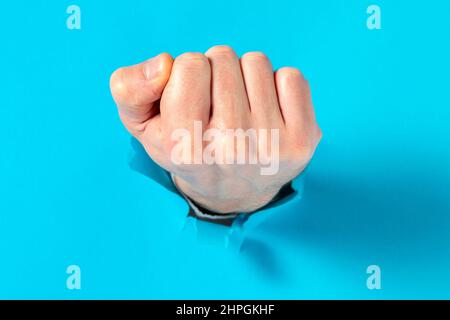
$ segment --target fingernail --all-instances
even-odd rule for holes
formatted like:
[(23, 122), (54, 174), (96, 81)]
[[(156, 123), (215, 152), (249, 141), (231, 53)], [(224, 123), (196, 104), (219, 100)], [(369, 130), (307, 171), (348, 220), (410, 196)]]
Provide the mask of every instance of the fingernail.
[(144, 73), (147, 80), (151, 80), (157, 77), (161, 74), (163, 65), (159, 55), (147, 61), (144, 65)]

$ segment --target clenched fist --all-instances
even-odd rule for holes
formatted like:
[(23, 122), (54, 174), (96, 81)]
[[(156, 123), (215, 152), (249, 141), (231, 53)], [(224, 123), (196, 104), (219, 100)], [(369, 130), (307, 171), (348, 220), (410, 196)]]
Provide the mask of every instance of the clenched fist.
[(321, 137), (321, 132), (316, 122), (308, 83), (297, 69), (288, 67), (282, 68), (274, 73), (270, 61), (262, 52), (250, 52), (239, 58), (232, 49), (226, 46), (216, 46), (204, 53), (185, 53), (173, 60), (169, 54), (162, 54), (140, 64), (116, 70), (111, 77), (110, 87), (123, 123), (130, 133), (139, 140), (151, 158), (163, 168), (171, 173), (178, 188), (197, 204), (216, 213), (251, 212), (267, 204), (283, 186), (302, 172), (310, 160)]

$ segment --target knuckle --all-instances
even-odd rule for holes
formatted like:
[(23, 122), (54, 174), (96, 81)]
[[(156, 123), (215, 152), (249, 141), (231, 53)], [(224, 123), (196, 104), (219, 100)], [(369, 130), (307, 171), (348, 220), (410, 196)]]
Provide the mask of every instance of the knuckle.
[(236, 54), (234, 50), (229, 46), (225, 45), (216, 45), (218, 46), (214, 46), (209, 49), (206, 54), (209, 55), (218, 55), (235, 56)]
[(248, 52), (243, 55), (242, 58), (245, 61), (263, 61), (268, 62), (269, 60), (267, 56), (267, 55), (260, 51), (255, 51), (253, 52)]
[(277, 79), (284, 81), (291, 82), (301, 86), (305, 92), (309, 92), (310, 90), (310, 86), (308, 81), (304, 76), (300, 70), (294, 67), (284, 67), (277, 70), (276, 75)]
[(175, 59), (175, 64), (180, 64), (187, 65), (195, 67), (204, 67), (208, 65), (210, 65), (206, 56), (200, 53), (192, 52), (182, 54)]
[(302, 77), (303, 79), (303, 76), (299, 69), (298, 69), (294, 67), (283, 67), (279, 69), (277, 73), (281, 75), (284, 75), (288, 77), (291, 76), (298, 77)]
[(126, 82), (124, 80), (124, 73), (125, 69), (126, 68), (122, 67), (113, 72), (110, 78), (110, 89), (113, 96), (116, 100), (117, 101), (121, 101), (125, 99), (129, 94), (129, 90), (128, 90)]

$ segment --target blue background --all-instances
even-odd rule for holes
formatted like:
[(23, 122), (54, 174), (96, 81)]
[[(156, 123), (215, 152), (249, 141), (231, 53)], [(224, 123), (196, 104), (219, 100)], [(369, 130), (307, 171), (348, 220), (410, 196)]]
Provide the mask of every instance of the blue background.
[[(4, 2), (0, 11), (0, 93), (0, 298), (369, 298), (450, 298), (450, 100), (449, 96), (450, 52), (450, 1), (242, 1), (81, 1), (82, 30), (66, 29), (66, 8), (73, 3), (61, 1)], [(186, 220), (187, 205), (183, 200), (144, 175), (130, 169), (130, 137), (120, 122), (108, 89), (110, 73), (119, 66), (134, 64), (166, 50), (174, 56), (186, 51), (205, 51), (215, 44), (231, 44), (239, 54), (260, 49), (270, 57), (275, 68), (287, 65), (299, 67), (310, 81), (317, 117), (325, 136), (304, 178), (303, 199), (285, 204), (247, 230), (240, 250), (222, 243), (216, 226)], [(82, 290), (66, 289), (66, 268), (73, 263), (82, 267)], [(382, 30), (368, 30), (366, 8), (374, 2), (382, 9)], [(373, 263), (382, 269), (382, 290), (368, 290), (366, 268)], [(202, 239), (206, 232), (217, 240)]]

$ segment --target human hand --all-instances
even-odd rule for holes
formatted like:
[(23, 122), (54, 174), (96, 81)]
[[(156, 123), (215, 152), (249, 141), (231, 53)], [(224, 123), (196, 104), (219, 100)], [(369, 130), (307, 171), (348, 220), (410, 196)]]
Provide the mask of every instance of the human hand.
[(205, 208), (218, 213), (251, 212), (267, 204), (277, 194), (281, 187), (301, 173), (309, 162), (321, 137), (321, 132), (316, 122), (308, 84), (298, 69), (288, 67), (282, 68), (274, 73), (270, 62), (264, 54), (257, 52), (247, 53), (239, 59), (232, 49), (226, 46), (216, 46), (207, 51), (205, 55), (198, 53), (185, 53), (174, 60), (166, 53), (140, 64), (116, 70), (111, 77), (111, 91), (117, 105), (122, 122), (132, 135), (138, 139), (152, 159), (162, 167), (173, 174), (178, 188), (190, 198)]

